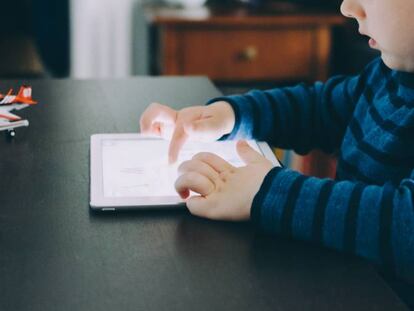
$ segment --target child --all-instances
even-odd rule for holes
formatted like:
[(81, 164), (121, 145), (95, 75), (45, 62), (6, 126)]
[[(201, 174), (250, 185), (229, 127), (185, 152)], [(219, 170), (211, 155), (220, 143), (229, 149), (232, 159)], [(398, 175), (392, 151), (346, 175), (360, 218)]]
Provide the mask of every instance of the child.
[[(328, 247), (360, 255), (393, 272), (402, 279), (414, 282), (414, 48), (414, 0), (344, 0), (341, 7), (342, 14), (358, 20), (360, 33), (371, 37), (368, 44), (381, 52), (381, 57), (369, 64), (359, 76), (351, 77), (337, 76), (324, 83), (316, 83), (312, 86), (301, 85), (265, 91), (254, 90), (246, 94), (213, 99), (207, 106), (190, 107), (179, 111), (157, 104), (152, 104), (141, 117), (141, 132), (169, 136), (168, 128), (173, 130), (169, 152), (170, 160), (175, 161), (182, 145), (189, 139), (208, 140), (250, 138), (264, 140), (277, 147), (292, 149), (303, 155), (316, 147), (330, 153), (339, 151), (336, 180), (309, 177), (285, 168), (273, 168), (269, 161), (256, 152), (243, 141), (238, 142), (237, 149), (246, 166), (237, 169), (214, 154), (201, 153), (179, 167), (180, 176), (174, 185), (181, 197), (187, 198), (187, 206), (194, 215), (215, 219), (236, 221), (249, 219), (262, 230), (318, 243)], [(189, 198), (189, 190), (200, 194)]]

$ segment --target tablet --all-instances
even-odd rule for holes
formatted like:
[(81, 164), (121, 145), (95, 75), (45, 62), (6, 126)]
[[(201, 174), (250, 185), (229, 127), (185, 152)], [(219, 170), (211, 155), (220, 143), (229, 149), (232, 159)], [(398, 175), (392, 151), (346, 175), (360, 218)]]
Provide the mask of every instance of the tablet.
[[(244, 166), (243, 162), (239, 157), (236, 150), (236, 141), (219, 141), (206, 143), (200, 142), (187, 142), (180, 152), (178, 160), (174, 165), (168, 164), (168, 152), (169, 142), (158, 138), (145, 137), (140, 134), (97, 134), (91, 136), (90, 163), (91, 170), (90, 189), (90, 206), (93, 210), (112, 211), (126, 209), (184, 207), (185, 203), (175, 191), (174, 184), (178, 176), (177, 171), (178, 167), (183, 161), (191, 159), (194, 155), (200, 152), (212, 152), (223, 158), (235, 166)], [(280, 165), (268, 144), (263, 142), (248, 141), (251, 146), (266, 157), (276, 166)]]

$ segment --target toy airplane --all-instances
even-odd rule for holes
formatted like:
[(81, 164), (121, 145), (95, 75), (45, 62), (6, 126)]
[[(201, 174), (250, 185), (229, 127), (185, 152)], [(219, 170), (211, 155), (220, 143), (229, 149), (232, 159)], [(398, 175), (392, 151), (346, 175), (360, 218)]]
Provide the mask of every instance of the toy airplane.
[(6, 95), (0, 94), (0, 131), (7, 131), (8, 137), (13, 137), (16, 135), (15, 130), (16, 128), (28, 126), (29, 124), (28, 120), (24, 120), (20, 117), (9, 112), (15, 110), (20, 110), (25, 108), (31, 105), (37, 104), (37, 102), (32, 99), (32, 90), (30, 86), (22, 86), (19, 91), (17, 95), (12, 95), (13, 91), (12, 88)]

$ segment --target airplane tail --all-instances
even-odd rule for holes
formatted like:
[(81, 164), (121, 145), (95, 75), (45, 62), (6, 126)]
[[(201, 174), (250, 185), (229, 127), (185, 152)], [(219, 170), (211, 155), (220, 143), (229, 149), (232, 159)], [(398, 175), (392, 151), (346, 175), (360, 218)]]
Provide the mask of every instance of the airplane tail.
[(29, 86), (21, 86), (19, 91), (17, 95), (18, 97), (30, 100), (32, 100), (32, 88)]
[(37, 103), (32, 99), (32, 90), (31, 86), (21, 86), (19, 91), (17, 95), (17, 98), (20, 98), (25, 100), (25, 103), (33, 104)]

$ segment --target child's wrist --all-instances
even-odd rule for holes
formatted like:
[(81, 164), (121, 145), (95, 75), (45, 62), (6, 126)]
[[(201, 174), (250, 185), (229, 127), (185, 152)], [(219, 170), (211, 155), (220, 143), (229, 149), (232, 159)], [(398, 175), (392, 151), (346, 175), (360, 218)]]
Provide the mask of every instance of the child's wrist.
[(226, 101), (219, 101), (212, 103), (211, 106), (215, 106), (219, 108), (222, 114), (223, 118), (224, 124), (223, 123), (225, 133), (223, 134), (230, 134), (232, 131), (235, 125), (235, 113), (231, 105), (231, 104)]

